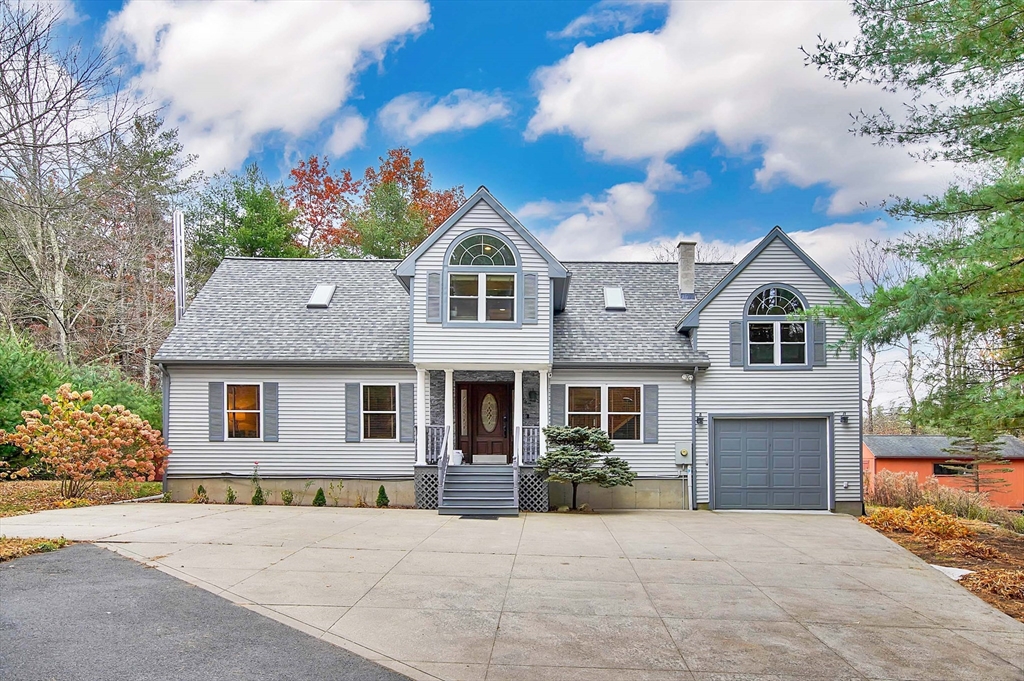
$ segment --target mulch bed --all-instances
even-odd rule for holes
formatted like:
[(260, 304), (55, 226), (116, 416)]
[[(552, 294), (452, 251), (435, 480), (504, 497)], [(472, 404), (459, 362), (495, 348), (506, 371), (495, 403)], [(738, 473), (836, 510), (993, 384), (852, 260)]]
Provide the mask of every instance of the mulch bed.
[(53, 509), (107, 504), (128, 499), (140, 498), (161, 493), (161, 483), (121, 483), (106, 481), (97, 482), (89, 490), (83, 499), (61, 499), (59, 491), (59, 483), (52, 481), (29, 480), (25, 481), (0, 481), (0, 518)]
[[(886, 536), (929, 563), (944, 566), (977, 571), (977, 576), (961, 581), (962, 585), (990, 604), (1018, 620), (1024, 622), (1024, 551), (1024, 536), (984, 523), (973, 521), (964, 521), (975, 533), (973, 541), (1000, 552), (998, 557), (980, 558), (968, 555), (951, 555), (942, 551), (938, 542), (903, 532), (883, 532)], [(1006, 597), (1006, 593), (1016, 593), (1018, 597)]]

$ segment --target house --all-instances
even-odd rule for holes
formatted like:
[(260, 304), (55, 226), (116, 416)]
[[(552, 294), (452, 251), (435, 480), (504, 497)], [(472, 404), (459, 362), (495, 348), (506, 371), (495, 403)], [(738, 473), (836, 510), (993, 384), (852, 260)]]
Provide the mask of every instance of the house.
[(173, 451), (167, 470), (167, 486), (174, 499), (187, 499), (200, 483), (217, 500), (231, 484), (242, 501), (256, 461), (266, 490), (302, 492), (344, 480), (338, 503), (371, 502), (382, 483), (394, 504), (433, 508), (445, 513), (514, 513), (564, 503), (566, 490), (539, 477), (532, 466), (545, 448), (542, 428), (552, 423), (601, 427), (639, 477), (631, 488), (581, 488), (581, 500), (597, 508), (805, 509), (862, 512), (859, 358), (825, 351), (842, 331), (822, 321), (796, 321), (790, 316), (843, 295), (839, 286), (777, 226), (739, 263), (694, 263), (694, 243), (679, 244), (679, 262), (561, 262), (483, 187), (404, 260), (291, 260), (228, 258), (219, 266), (155, 357), (164, 375), (166, 440)]
[[(865, 435), (863, 449), (864, 472), (870, 482), (879, 471), (889, 471), (899, 473), (915, 473), (921, 482), (933, 476), (939, 484), (962, 489), (973, 490), (971, 479), (965, 475), (962, 467), (950, 462), (964, 460), (955, 457), (946, 450), (950, 445), (950, 439), (944, 436), (924, 435)], [(1004, 436), (998, 439), (1002, 444), (1001, 454), (1007, 463), (1003, 464), (983, 465), (982, 470), (989, 469), (988, 477), (1003, 481), (988, 491), (993, 503), (1012, 508), (1021, 508), (1024, 504), (1024, 442), (1014, 436)]]

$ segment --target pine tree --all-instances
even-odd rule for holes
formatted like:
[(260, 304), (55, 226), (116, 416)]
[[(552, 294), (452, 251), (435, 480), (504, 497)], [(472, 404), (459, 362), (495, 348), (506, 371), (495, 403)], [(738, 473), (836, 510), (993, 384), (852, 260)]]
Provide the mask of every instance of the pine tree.
[(312, 505), (318, 507), (326, 507), (326, 497), (324, 491), (321, 486), (317, 491), (313, 500)]
[(390, 502), (383, 485), (382, 484), (379, 488), (376, 500), (376, 506), (379, 508), (384, 508), (388, 507)]

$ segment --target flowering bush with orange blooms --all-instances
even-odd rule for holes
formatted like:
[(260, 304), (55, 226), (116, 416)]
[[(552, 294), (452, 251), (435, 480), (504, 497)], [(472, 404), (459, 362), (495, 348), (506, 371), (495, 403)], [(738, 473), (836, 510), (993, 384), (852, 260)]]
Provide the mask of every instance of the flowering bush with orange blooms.
[(164, 445), (160, 432), (152, 428), (149, 423), (120, 405), (87, 406), (92, 397), (92, 391), (72, 391), (69, 383), (58, 388), (56, 398), (43, 394), (41, 401), (48, 409), (44, 415), (37, 410), (21, 412), (26, 423), (17, 426), (14, 433), (0, 432), (0, 443), (12, 444), (27, 453), (39, 455), (41, 463), (60, 481), (62, 498), (80, 498), (96, 479), (152, 481), (163, 471), (170, 450)]

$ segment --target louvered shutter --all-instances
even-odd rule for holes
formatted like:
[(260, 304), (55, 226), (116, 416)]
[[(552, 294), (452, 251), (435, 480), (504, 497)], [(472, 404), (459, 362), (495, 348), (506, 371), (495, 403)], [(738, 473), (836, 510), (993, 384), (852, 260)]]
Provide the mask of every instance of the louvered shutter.
[(346, 442), (360, 442), (360, 418), (361, 414), (360, 383), (346, 383), (345, 388), (345, 396)]
[(523, 323), (534, 324), (538, 323), (538, 275), (535, 273), (526, 273), (524, 276), (524, 304)]
[(643, 429), (643, 442), (649, 444), (658, 444), (658, 408), (659, 386), (655, 384), (649, 384), (642, 387), (643, 416), (644, 420)]
[(399, 383), (399, 438), (400, 442), (415, 442), (415, 437), (414, 404), (415, 392), (415, 383)]
[(550, 425), (555, 426), (566, 426), (565, 398), (566, 388), (565, 384), (550, 384)]
[(827, 338), (825, 321), (821, 320), (814, 320), (812, 326), (813, 355), (813, 366), (826, 366), (827, 362), (826, 342)]
[(426, 322), (439, 323), (442, 321), (441, 305), (441, 272), (427, 272), (427, 279), (426, 304)]
[(730, 352), (730, 366), (744, 366), (743, 347), (743, 325), (742, 321), (731, 321), (729, 330)]
[(224, 441), (225, 437), (225, 428), (224, 424), (225, 412), (225, 386), (224, 382), (210, 382), (208, 388), (208, 417), (209, 441)]
[(263, 406), (264, 404), (263, 417), (264, 435), (263, 440), (266, 442), (279, 442), (279, 384), (276, 382), (265, 382), (263, 385)]

